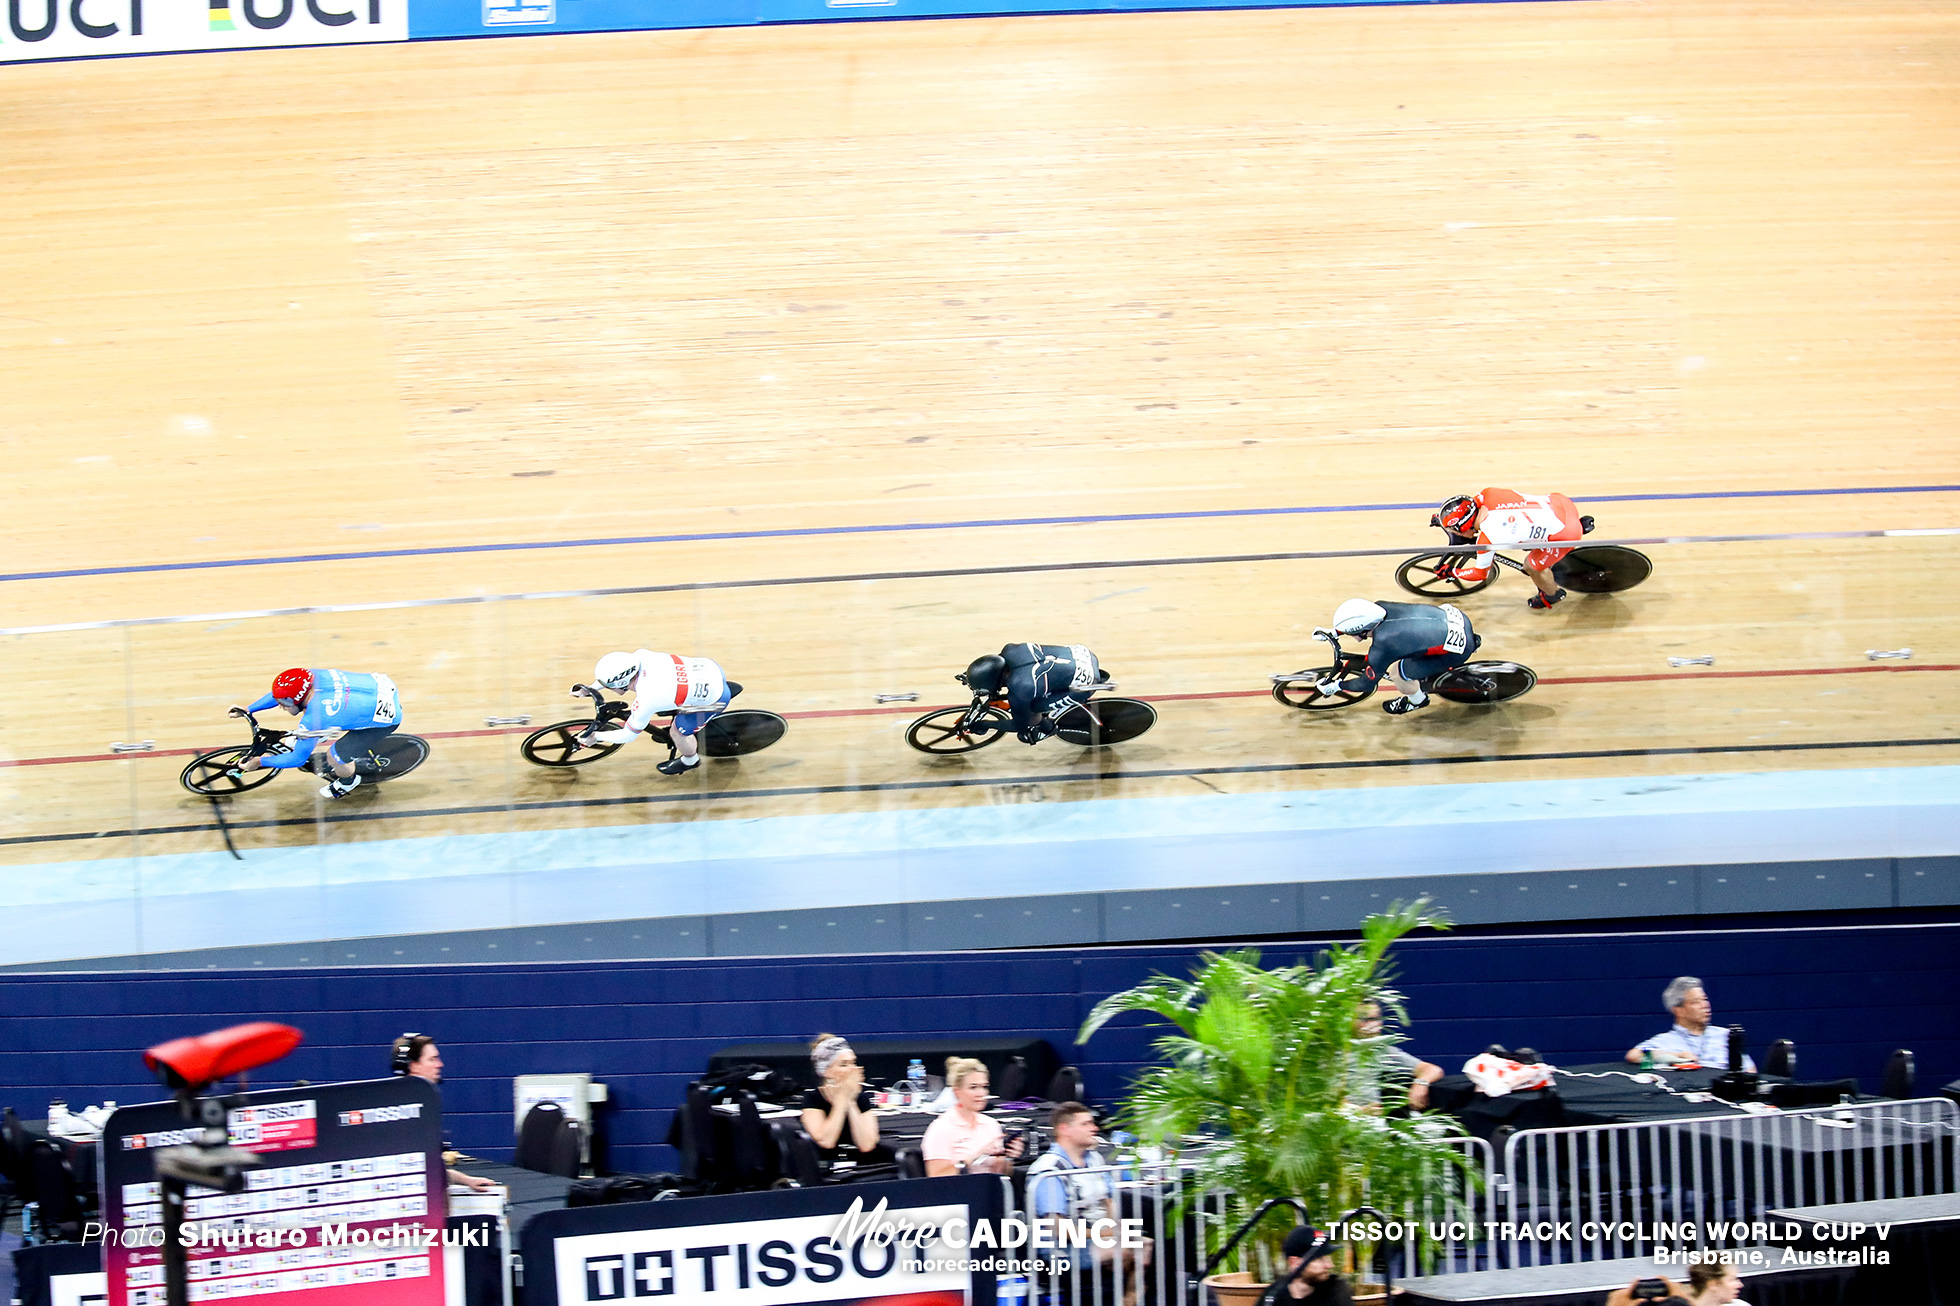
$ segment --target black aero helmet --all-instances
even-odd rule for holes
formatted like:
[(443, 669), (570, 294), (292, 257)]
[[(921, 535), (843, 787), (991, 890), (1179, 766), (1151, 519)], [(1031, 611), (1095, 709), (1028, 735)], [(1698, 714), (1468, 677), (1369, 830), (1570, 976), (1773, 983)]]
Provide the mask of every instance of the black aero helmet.
[(974, 660), (958, 679), (977, 694), (993, 695), (1001, 691), (1008, 668), (1005, 658), (998, 654), (988, 654)]

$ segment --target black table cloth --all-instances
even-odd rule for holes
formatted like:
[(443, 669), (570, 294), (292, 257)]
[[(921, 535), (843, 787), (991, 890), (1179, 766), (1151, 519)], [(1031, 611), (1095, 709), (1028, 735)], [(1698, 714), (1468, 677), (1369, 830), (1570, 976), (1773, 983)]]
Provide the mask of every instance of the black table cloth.
[(1474, 1135), (1488, 1139), (1495, 1129), (1506, 1124), (1518, 1129), (1652, 1122), (1718, 1115), (1744, 1115), (1740, 1110), (1720, 1101), (1690, 1102), (1678, 1093), (1707, 1092), (1721, 1072), (1713, 1069), (1681, 1070), (1655, 1068), (1662, 1084), (1639, 1084), (1625, 1076), (1641, 1073), (1625, 1062), (1562, 1067), (1551, 1090), (1528, 1090), (1494, 1098), (1483, 1095), (1464, 1074), (1446, 1075), (1430, 1086), (1431, 1107), (1457, 1115)]
[[(1027, 1066), (1026, 1094), (1040, 1095), (1061, 1065), (1052, 1046), (1041, 1037), (1016, 1036), (992, 1038), (851, 1041), (869, 1088), (882, 1089), (905, 1077), (908, 1062), (914, 1058), (922, 1060), (928, 1075), (943, 1076), (948, 1056), (976, 1057), (986, 1065), (996, 1090), (1000, 1087), (1003, 1071), (1015, 1055), (1021, 1057)], [(712, 1055), (706, 1073), (712, 1076), (741, 1065), (760, 1064), (781, 1071), (804, 1088), (817, 1086), (808, 1042), (755, 1042), (725, 1045)]]
[(524, 1225), (540, 1211), (564, 1207), (573, 1180), (465, 1155), (457, 1158), (450, 1167), (466, 1174), (490, 1180), (507, 1188), (506, 1215), (511, 1231), (512, 1246), (517, 1245)]

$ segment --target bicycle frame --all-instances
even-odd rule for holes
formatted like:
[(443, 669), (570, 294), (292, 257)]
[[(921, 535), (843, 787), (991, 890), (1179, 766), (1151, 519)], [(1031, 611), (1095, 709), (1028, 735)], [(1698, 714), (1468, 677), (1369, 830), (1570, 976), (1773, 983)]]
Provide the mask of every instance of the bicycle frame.
[(300, 735), (302, 732), (274, 729), (260, 725), (254, 713), (248, 711), (243, 714), (252, 731), (252, 739), (246, 758), (260, 758), (272, 753), (286, 751), (285, 741)]
[[(571, 691), (574, 696), (590, 697), (595, 706), (596, 727), (605, 727), (624, 722), (631, 714), (631, 706), (624, 700), (607, 700), (599, 689), (585, 684), (575, 684)], [(681, 709), (656, 713), (656, 719), (647, 726), (645, 732), (671, 748), (676, 747), (668, 728), (674, 716), (681, 714)], [(711, 705), (703, 709), (689, 710), (689, 714), (700, 714), (713, 718), (728, 710), (727, 705)]]
[[(1367, 664), (1367, 656), (1364, 652), (1346, 650), (1341, 646), (1338, 633), (1330, 630), (1316, 628), (1313, 633), (1314, 638), (1322, 640), (1331, 646), (1334, 656), (1334, 663), (1329, 674), (1338, 678), (1357, 672)], [(1314, 684), (1323, 676), (1319, 670), (1312, 675), (1273, 674), (1270, 678), (1275, 685)]]
[[(967, 731), (978, 721), (983, 710), (990, 708), (1012, 715), (1010, 701), (1004, 695), (998, 696), (976, 694), (961, 720), (959, 728), (962, 732)], [(1115, 690), (1118, 686), (1114, 680), (1106, 680), (1095, 684), (1079, 692), (1080, 699), (1085, 703), (1091, 700), (1094, 695)]]
[(966, 734), (981, 719), (983, 712), (990, 708), (1006, 713), (1012, 712), (1008, 701), (1005, 697), (997, 698), (983, 694), (976, 694), (959, 723), (959, 731)]
[(595, 716), (598, 722), (605, 724), (626, 719), (630, 714), (631, 708), (624, 700), (608, 701), (600, 690), (584, 684), (575, 684), (571, 691), (574, 696), (584, 696), (590, 698), (595, 706)]

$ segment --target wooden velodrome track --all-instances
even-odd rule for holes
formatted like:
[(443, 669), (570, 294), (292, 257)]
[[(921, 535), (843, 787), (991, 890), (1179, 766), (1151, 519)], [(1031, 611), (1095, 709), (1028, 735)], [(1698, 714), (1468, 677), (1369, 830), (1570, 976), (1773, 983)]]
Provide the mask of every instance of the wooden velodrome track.
[[(0, 238), (12, 252), (0, 316), (8, 627), (519, 592), (1415, 546), (1434, 541), (1419, 503), (1492, 483), (1572, 493), (1614, 538), (1922, 529), (1959, 525), (1960, 15), (1943, 2), (1576, 2), (1015, 18), (512, 39), (17, 66), (0, 73)], [(36, 862), (218, 847), (207, 805), (176, 787), (184, 755), (238, 737), (220, 714), (290, 663), (390, 672), (436, 755), (418, 774), (320, 813), (311, 786), (287, 778), (229, 805), (241, 845), (1050, 798), (1953, 762), (1960, 733), (1954, 537), (1659, 544), (1647, 586), (1534, 615), (1517, 576), (1465, 603), (1492, 654), (1527, 661), (1549, 682), (1512, 706), (1390, 720), (1372, 707), (1311, 719), (1263, 696), (1264, 675), (1314, 663), (1306, 635), (1346, 596), (1392, 597), (1388, 556), (1073, 568), (271, 617), (0, 636), (0, 860)], [(572, 716), (565, 690), (606, 649), (641, 645), (714, 656), (793, 729), (775, 750), (671, 782), (645, 746), (577, 774), (536, 771), (486, 716)], [(953, 672), (979, 651), (1027, 637), (1092, 644), (1129, 693), (1166, 697), (1157, 731), (1111, 755), (1007, 743), (963, 761), (930, 761), (900, 742), (913, 706), (877, 707), (880, 692), (954, 702)], [(109, 742), (151, 738), (159, 754), (111, 761)], [(1865, 649), (1908, 647), (1911, 663), (1868, 663)]]

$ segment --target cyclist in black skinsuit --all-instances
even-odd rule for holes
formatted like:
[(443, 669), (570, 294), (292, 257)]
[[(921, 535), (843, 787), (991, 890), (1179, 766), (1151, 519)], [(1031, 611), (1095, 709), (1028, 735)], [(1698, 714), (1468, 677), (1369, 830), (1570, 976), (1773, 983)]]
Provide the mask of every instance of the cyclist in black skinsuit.
[[(1351, 599), (1341, 604), (1334, 616), (1334, 630), (1342, 635), (1372, 641), (1366, 666), (1347, 688), (1354, 690), (1370, 687), (1387, 674), (1404, 694), (1382, 704), (1385, 711), (1393, 715), (1403, 715), (1428, 705), (1427, 682), (1444, 671), (1468, 661), (1481, 642), (1464, 613), (1452, 605), (1433, 605)], [(1322, 693), (1333, 693), (1338, 685), (1322, 684)]]
[[(957, 679), (977, 693), (993, 697), (1006, 694), (1013, 727), (1022, 743), (1034, 744), (1055, 734), (1060, 720), (1070, 711), (1086, 702), (1091, 690), (1110, 679), (1087, 646), (1016, 643), (973, 661)], [(1006, 729), (1008, 723), (981, 723), (975, 729)]]

